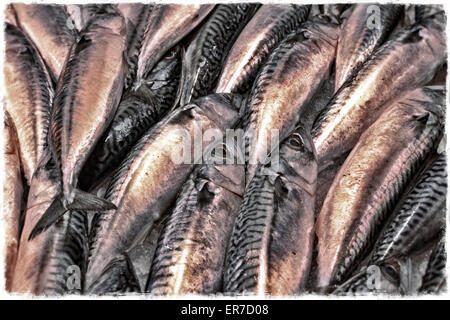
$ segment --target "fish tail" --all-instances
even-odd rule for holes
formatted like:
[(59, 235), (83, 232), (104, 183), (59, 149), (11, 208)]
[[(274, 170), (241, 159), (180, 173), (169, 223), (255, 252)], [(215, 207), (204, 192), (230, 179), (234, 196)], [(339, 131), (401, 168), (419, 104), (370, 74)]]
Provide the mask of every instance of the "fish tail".
[(27, 240), (31, 240), (35, 237), (49, 228), (63, 216), (68, 210), (93, 211), (105, 211), (118, 209), (115, 205), (108, 201), (98, 197), (95, 195), (78, 189), (74, 189), (74, 193), (73, 201), (67, 205), (63, 193), (57, 196), (36, 224), (30, 234)]

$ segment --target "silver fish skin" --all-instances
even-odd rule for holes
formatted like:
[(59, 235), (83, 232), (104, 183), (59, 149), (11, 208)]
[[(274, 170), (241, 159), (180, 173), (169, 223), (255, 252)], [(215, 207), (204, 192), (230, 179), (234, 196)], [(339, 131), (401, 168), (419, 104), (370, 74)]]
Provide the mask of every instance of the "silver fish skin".
[(139, 87), (141, 82), (143, 81), (154, 66), (167, 51), (192, 30), (212, 11), (215, 5), (208, 5), (204, 4), (194, 5), (164, 4), (157, 4), (154, 8), (150, 15), (148, 24), (145, 31), (141, 49), (138, 60), (136, 80), (136, 87)]
[(150, 15), (155, 6), (154, 4), (134, 3), (118, 3), (117, 8), (125, 18), (127, 34), (127, 50), (128, 71), (125, 82), (125, 89), (128, 89), (132, 84), (135, 79), (136, 75), (139, 54), (141, 49), (144, 36), (149, 20)]
[(34, 44), (40, 53), (43, 59), (48, 67), (53, 80), (57, 82), (66, 59), (72, 46), (77, 40), (76, 30), (69, 28), (71, 19), (61, 5), (27, 4), (15, 3), (13, 5), (19, 26)]
[(245, 112), (243, 128), (247, 135), (245, 143), (245, 151), (247, 159), (246, 184), (250, 183), (259, 163), (264, 163), (273, 146), (271, 144), (274, 130), (278, 131), (278, 140), (282, 140), (294, 129), (302, 114), (302, 110), (310, 103), (317, 90), (330, 75), (332, 65), (334, 61), (339, 33), (339, 24), (333, 17), (321, 15), (315, 17), (301, 25), (300, 29), (287, 36), (270, 55), (266, 63), (262, 68), (255, 81), (252, 89), (249, 102)]
[(431, 294), (438, 294), (446, 291), (447, 281), (446, 268), (446, 264), (447, 258), (445, 246), (445, 236), (438, 244), (437, 244), (432, 253), (430, 257), (426, 272), (424, 276), (422, 281), (422, 285), (419, 291), (422, 293)]
[(314, 232), (314, 202), (317, 173), (317, 166), (315, 150), (308, 131), (301, 124), (283, 143), (280, 149), (280, 156), (278, 170), (267, 167), (261, 165), (246, 191), (233, 230), (227, 252), (224, 276), (224, 293), (240, 293), (262, 295), (292, 295), (302, 291), (307, 281), (312, 259)]
[(371, 258), (371, 263), (382, 261), (390, 257), (395, 256), (408, 255), (410, 252), (423, 246), (438, 235), (445, 226), (445, 209), (447, 190), (447, 170), (445, 155), (440, 155), (422, 176), (417, 184), (408, 195), (402, 205), (398, 213), (396, 213), (376, 245)]
[(351, 150), (358, 140), (360, 136), (379, 116), (385, 108), (394, 101), (402, 96), (406, 91), (414, 89), (430, 81), (438, 67), (445, 61), (446, 53), (446, 47), (444, 34), (446, 21), (444, 13), (440, 13), (424, 20), (420, 23), (407, 28), (396, 35), (394, 39), (387, 42), (377, 49), (363, 65), (357, 74), (346, 82), (336, 93), (328, 105), (315, 121), (312, 132), (313, 138), (318, 155), (320, 168), (324, 167), (342, 154)]
[(78, 175), (97, 142), (112, 119), (118, 106), (122, 92), (126, 64), (123, 54), (125, 50), (125, 26), (123, 17), (118, 14), (101, 14), (90, 20), (88, 24), (80, 35), (79, 41), (73, 46), (71, 50), (56, 90), (51, 121), (51, 128), (50, 141), (55, 158), (61, 169), (61, 174), (65, 207), (73, 201), (75, 196), (74, 191), (77, 185)]
[[(338, 90), (350, 76), (356, 72), (377, 47), (381, 45), (392, 31), (398, 22), (403, 10), (403, 5), (390, 5), (356, 4), (353, 9), (349, 17), (342, 26), (342, 30), (339, 37), (336, 59), (336, 67), (335, 90)], [(374, 21), (370, 21), (374, 14), (378, 14), (380, 26), (373, 26)]]
[(98, 142), (86, 163), (80, 175), (79, 186), (85, 191), (104, 174), (117, 167), (132, 147), (141, 136), (161, 119), (174, 105), (179, 86), (181, 69), (181, 48), (177, 46), (166, 54), (153, 70), (146, 80), (146, 84), (140, 88), (140, 92), (125, 92), (110, 126), (107, 131)]
[(241, 4), (218, 4), (199, 32), (189, 46), (185, 55), (183, 67), (184, 80), (180, 100), (180, 105), (182, 106), (199, 97), (204, 96), (212, 92), (215, 87), (224, 61), (236, 38), (247, 23), (259, 8), (260, 4), (243, 3)]
[(59, 295), (69, 293), (81, 293), (78, 285), (82, 285), (84, 271), (83, 266), (87, 250), (87, 223), (86, 216), (77, 211), (71, 211), (59, 219), (57, 223), (50, 226), (48, 232), (42, 233), (31, 240), (28, 239), (32, 229), (61, 191), (59, 170), (55, 162), (51, 157), (51, 151), (47, 149), (45, 153), (31, 183), (27, 203), (24, 226), (22, 232), (16, 266), (12, 283), (11, 291), (17, 293), (29, 293), (37, 295)]
[(147, 291), (159, 295), (210, 294), (217, 293), (221, 289), (223, 268), (228, 243), (244, 192), (244, 165), (232, 164), (220, 164), (216, 165), (205, 165), (195, 170), (188, 181), (184, 185), (160, 239), (151, 269), (151, 274)]
[(252, 87), (252, 84), (260, 68), (265, 62), (269, 55), (287, 35), (297, 29), (307, 18), (311, 7), (307, 5), (280, 4), (274, 5), (265, 4), (260, 8), (238, 36), (225, 61), (223, 67), (215, 92), (220, 93), (232, 93), (234, 92), (243, 93)]
[(22, 199), (24, 192), (20, 162), (19, 143), (14, 125), (8, 113), (6, 111), (5, 116), (3, 132), (4, 144), (4, 166), (3, 195), (2, 207), (3, 213), (4, 237), (5, 241), (4, 246), (5, 284), (5, 290), (11, 291), (11, 284), (15, 267), (20, 238), (20, 220), (22, 208)]
[[(160, 219), (174, 200), (179, 190), (194, 167), (194, 162), (199, 160), (194, 149), (194, 157), (192, 157), (191, 144), (186, 152), (192, 158), (179, 161), (175, 157), (179, 157), (186, 146), (186, 139), (191, 140), (199, 129), (199, 124), (204, 131), (211, 129), (224, 133), (226, 129), (232, 127), (238, 119), (239, 113), (233, 102), (233, 98), (226, 95), (211, 95), (198, 99), (193, 103), (177, 109), (168, 115), (144, 135), (133, 148), (119, 168), (106, 194), (106, 199), (116, 205), (117, 210), (112, 210), (97, 214), (91, 232), (90, 257), (86, 281), (87, 292), (96, 293), (110, 292), (109, 283), (104, 283), (102, 279), (111, 279), (108, 275), (114, 268), (115, 261), (122, 261), (122, 257), (135, 245), (135, 241), (142, 232), (151, 230), (156, 220)], [(197, 148), (200, 143), (204, 149), (210, 143), (212, 138), (206, 138), (196, 142)]]
[(32, 176), (38, 165), (44, 149), (47, 143), (47, 137), (54, 94), (52, 80), (40, 55), (34, 46), (20, 29), (10, 24), (6, 24), (5, 37), (5, 59), (3, 67), (4, 72), (5, 98), (5, 108), (11, 117), (13, 124), (17, 131), (17, 135), (19, 140), (21, 164), (27, 184), (30, 184)]
[(444, 96), (433, 91), (421, 88), (408, 93), (405, 98), (398, 101), (385, 111), (375, 123), (366, 130), (343, 164), (328, 193), (316, 223), (316, 234), (318, 238), (318, 266), (317, 287), (324, 288), (343, 281), (372, 246), (376, 236), (405, 189), (419, 171), (424, 162), (435, 153), (443, 132), (444, 110)]

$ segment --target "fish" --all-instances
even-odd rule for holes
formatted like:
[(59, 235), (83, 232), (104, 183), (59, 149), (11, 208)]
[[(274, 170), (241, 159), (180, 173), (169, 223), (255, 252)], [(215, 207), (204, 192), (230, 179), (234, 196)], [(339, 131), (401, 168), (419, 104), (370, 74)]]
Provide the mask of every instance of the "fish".
[(423, 275), (422, 285), (419, 291), (426, 294), (438, 294), (445, 291), (446, 287), (446, 260), (445, 237), (443, 237), (441, 241), (437, 244), (432, 253), (430, 257), (426, 272), (424, 276)]
[(227, 147), (224, 142), (217, 150), (221, 149), (222, 156), (216, 154), (211, 165), (204, 165), (197, 168), (183, 186), (174, 208), (162, 232), (151, 268), (151, 273), (147, 291), (153, 295), (211, 294), (219, 292), (221, 288), (223, 267), (228, 243), (244, 192), (244, 165), (225, 163), (226, 155), (232, 153), (232, 146)]
[(252, 84), (260, 68), (265, 62), (270, 54), (280, 43), (286, 36), (295, 30), (307, 19), (311, 6), (307, 5), (281, 4), (274, 5), (266, 4), (261, 6), (244, 28), (234, 43), (224, 62), (221, 74), (215, 89), (215, 93), (244, 93), (252, 87)]
[(351, 150), (361, 135), (380, 115), (392, 102), (398, 99), (406, 92), (414, 89), (430, 81), (438, 67), (445, 61), (446, 53), (446, 48), (444, 32), (446, 19), (444, 13), (439, 13), (412, 26), (397, 34), (395, 38), (380, 46), (363, 65), (356, 75), (347, 81), (336, 93), (329, 103), (315, 121), (312, 131), (313, 140), (318, 154), (320, 170), (330, 164), (334, 159)]
[(252, 88), (249, 102), (245, 111), (243, 128), (247, 135), (245, 143), (245, 151), (247, 159), (246, 184), (250, 183), (259, 163), (264, 163), (273, 145), (273, 141), (278, 133), (278, 140), (283, 140), (294, 128), (302, 116), (302, 109), (312, 102), (312, 98), (325, 80), (329, 78), (334, 60), (339, 32), (339, 22), (331, 16), (319, 15), (302, 24), (300, 28), (286, 37), (271, 54), (259, 73)]
[(177, 46), (165, 55), (152, 71), (146, 80), (146, 84), (140, 87), (139, 92), (127, 91), (123, 94), (121, 101), (110, 126), (96, 145), (94, 150), (81, 171), (79, 184), (81, 189), (88, 189), (92, 183), (97, 181), (99, 177), (117, 167), (124, 158), (134, 144), (146, 131), (154, 125), (174, 106), (179, 86), (181, 70), (181, 59), (182, 51), (181, 47)]
[(149, 21), (150, 14), (154, 8), (155, 4), (131, 3), (118, 3), (117, 8), (125, 18), (126, 24), (127, 42), (126, 46), (128, 66), (129, 66), (124, 86), (125, 90), (130, 87), (135, 79), (136, 75), (139, 54), (142, 46), (145, 30)]
[(31, 238), (44, 231), (72, 206), (76, 208), (81, 200), (86, 207), (90, 202), (91, 210), (110, 209), (115, 207), (96, 196), (77, 189), (78, 177), (82, 168), (97, 142), (105, 131), (112, 119), (118, 106), (122, 92), (126, 63), (123, 53), (125, 49), (125, 27), (123, 17), (117, 13), (112, 14), (104, 13), (91, 19), (81, 35), (79, 40), (71, 50), (56, 90), (50, 122), (49, 144), (53, 153), (53, 157), (61, 171), (61, 180), (62, 190), (61, 194), (38, 222), (30, 236)]
[(414, 20), (417, 22), (422, 20), (436, 13), (444, 10), (443, 6), (438, 4), (435, 4), (431, 5), (413, 5), (414, 9)]
[(327, 195), (316, 223), (316, 233), (318, 240), (317, 249), (318, 255), (317, 260), (318, 266), (316, 286), (322, 289), (344, 282), (356, 265), (372, 247), (383, 224), (389, 216), (400, 197), (426, 160), (435, 153), (443, 133), (444, 109), (445, 105), (444, 96), (438, 92), (424, 88), (420, 88), (406, 94), (405, 98), (396, 102), (381, 115), (364, 133), (345, 161), (334, 180)]
[(10, 115), (13, 125), (16, 129), (20, 147), (20, 156), (24, 177), (29, 185), (47, 144), (46, 137), (49, 129), (52, 106), (54, 95), (54, 90), (51, 77), (38, 51), (19, 28), (7, 23), (5, 30), (5, 59), (4, 63), (5, 109)]
[(71, 20), (62, 6), (58, 5), (30, 4), (15, 3), (13, 5), (16, 14), (17, 20), (19, 26), (34, 44), (41, 55), (45, 63), (48, 68), (54, 82), (57, 82), (62, 71), (65, 61), (69, 54), (71, 48), (77, 39), (77, 34), (75, 29), (71, 29), (70, 25)]
[(200, 5), (159, 4), (157, 4), (151, 12), (147, 26), (144, 33), (142, 44), (138, 59), (136, 79), (136, 83), (134, 87), (138, 88), (142, 82), (160, 59), (166, 52), (191, 31), (212, 11), (215, 5), (206, 4)]
[[(204, 148), (212, 142), (213, 137), (202, 138), (201, 130), (213, 129), (222, 133), (233, 126), (239, 116), (239, 111), (234, 98), (229, 95), (209, 95), (180, 108), (169, 114), (143, 135), (118, 168), (104, 198), (115, 205), (118, 209), (98, 213), (94, 218), (90, 238), (90, 255), (86, 277), (86, 288), (88, 293), (99, 294), (115, 289), (110, 286), (127, 286), (128, 281), (116, 279), (112, 275), (127, 273), (131, 270), (127, 251), (139, 244), (141, 237), (151, 231), (155, 224), (167, 211), (194, 167), (201, 159), (202, 153), (197, 148)], [(196, 150), (192, 149), (191, 141), (193, 137)], [(138, 282), (132, 277), (128, 280), (132, 283)], [(118, 271), (124, 267), (127, 271)]]
[(192, 42), (188, 46), (184, 60), (183, 68), (184, 80), (181, 93), (180, 104), (182, 106), (197, 98), (212, 93), (216, 85), (221, 69), (223, 62), (236, 38), (244, 27), (259, 8), (260, 4), (241, 3), (243, 4), (221, 4), (217, 5)]
[(371, 263), (382, 261), (392, 256), (408, 255), (412, 251), (436, 238), (445, 226), (445, 209), (447, 190), (447, 173), (445, 155), (440, 155), (424, 173), (415, 187), (410, 191), (398, 212), (394, 214), (392, 220), (380, 238), (375, 248), (371, 258)]
[(5, 246), (4, 244), (5, 270), (5, 287), (7, 291), (11, 291), (11, 284), (15, 266), (20, 238), (20, 223), (21, 213), (23, 209), (22, 198), (24, 195), (24, 189), (22, 179), (22, 174), (20, 164), (19, 143), (15, 127), (9, 114), (6, 111), (5, 116), (3, 132), (4, 144), (4, 171), (5, 173), (3, 183), (3, 201), (2, 203), (4, 232)]
[[(29, 237), (35, 225), (57, 197), (61, 190), (60, 179), (60, 172), (56, 162), (52, 157), (52, 152), (47, 147), (44, 154), (31, 182), (26, 208), (24, 225), (20, 240), (18, 255), (11, 287), (11, 292), (20, 293), (30, 293), (36, 295), (58, 295), (70, 293), (80, 293), (83, 279), (83, 262), (87, 253), (87, 224), (86, 217), (81, 211), (75, 210), (63, 215), (57, 222), (49, 227), (48, 232), (41, 233), (29, 241)], [(78, 209), (83, 209), (82, 203)]]
[(314, 202), (317, 174), (317, 166), (316, 155), (309, 131), (300, 123), (280, 146), (278, 167), (273, 167), (260, 165), (255, 176), (247, 188), (233, 229), (226, 256), (224, 279), (224, 294), (231, 294), (240, 293), (262, 295), (293, 295), (302, 291), (307, 282), (312, 258), (314, 234)]
[(336, 70), (335, 87), (337, 91), (361, 66), (372, 53), (378, 47), (385, 41), (397, 24), (405, 6), (399, 5), (390, 5), (356, 4), (353, 9), (350, 15), (343, 24), (338, 43), (336, 58)]

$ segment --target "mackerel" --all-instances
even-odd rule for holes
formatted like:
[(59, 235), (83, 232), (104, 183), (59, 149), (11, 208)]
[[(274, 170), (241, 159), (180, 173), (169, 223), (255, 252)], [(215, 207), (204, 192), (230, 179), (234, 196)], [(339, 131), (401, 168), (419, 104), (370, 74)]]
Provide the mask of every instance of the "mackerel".
[(311, 6), (307, 5), (302, 6), (293, 4), (283, 5), (270, 5), (268, 4), (261, 7), (245, 27), (240, 34), (229, 53), (226, 59), (215, 91), (218, 93), (227, 93), (236, 92), (243, 93), (251, 88), (253, 82), (260, 68), (265, 62), (270, 54), (287, 35), (295, 30), (305, 21), (308, 16)]
[(77, 41), (77, 35), (75, 30), (70, 28), (70, 18), (62, 6), (58, 5), (28, 4), (14, 3), (13, 5), (19, 26), (35, 45), (49, 69), (52, 78), (56, 83), (62, 71), (66, 59), (72, 46)]
[(12, 124), (16, 129), (20, 147), (20, 158), (24, 176), (29, 186), (32, 176), (38, 165), (44, 149), (47, 143), (46, 137), (48, 132), (54, 92), (52, 80), (39, 53), (20, 29), (10, 24), (6, 24), (5, 39), (4, 83), (5, 87), (5, 108), (11, 117)]
[(317, 89), (329, 78), (334, 60), (339, 32), (339, 25), (333, 17), (321, 15), (313, 18), (305, 23), (296, 31), (283, 40), (271, 54), (255, 80), (246, 112), (243, 127), (247, 134), (245, 145), (245, 150), (248, 161), (246, 176), (246, 184), (250, 182), (259, 163), (263, 163), (273, 147), (272, 142), (274, 131), (277, 131), (279, 141), (283, 140), (295, 127), (301, 116), (303, 110), (310, 103)]
[(137, 68), (136, 83), (135, 87), (139, 87), (141, 83), (159, 60), (165, 53), (200, 23), (211, 11), (215, 5), (190, 5), (168, 4), (157, 4), (151, 13), (149, 18), (149, 22), (145, 31), (141, 50), (139, 55)]
[(320, 289), (343, 281), (371, 247), (384, 222), (391, 212), (402, 193), (418, 172), (423, 164), (436, 150), (443, 133), (444, 109), (445, 103), (443, 95), (428, 89), (417, 89), (407, 94), (405, 98), (394, 103), (362, 136), (347, 158), (335, 179), (325, 200), (316, 224), (316, 232), (318, 239), (318, 275), (317, 284)]
[(312, 132), (313, 138), (319, 159), (319, 166), (322, 168), (344, 153), (350, 151), (361, 135), (379, 116), (386, 108), (406, 92), (430, 81), (438, 67), (444, 62), (446, 57), (445, 30), (445, 14), (441, 12), (420, 22), (400, 32), (392, 39), (377, 49), (370, 58), (363, 65), (357, 74), (346, 82), (336, 93), (328, 105), (316, 120)]
[[(183, 186), (174, 208), (159, 240), (154, 261), (152, 265), (148, 289), (151, 294), (175, 295), (190, 294), (212, 294), (217, 292), (221, 289), (223, 268), (227, 246), (244, 192), (244, 166), (235, 164), (223, 164), (220, 158), (217, 164), (205, 165), (198, 168)], [(225, 153), (230, 153), (224, 145)]]
[(392, 256), (408, 255), (410, 252), (427, 243), (438, 235), (445, 226), (445, 207), (447, 191), (447, 175), (445, 155), (440, 155), (431, 166), (422, 176), (417, 184), (408, 195), (402, 205), (398, 213), (396, 213), (381, 237), (376, 246), (371, 258), (371, 263), (384, 260)]
[[(168, 115), (144, 135), (133, 148), (118, 169), (106, 193), (106, 199), (116, 205), (118, 210), (112, 210), (97, 214), (93, 222), (93, 227), (91, 231), (90, 254), (86, 283), (87, 291), (93, 293), (103, 293), (111, 291), (110, 283), (114, 284), (114, 274), (121, 274), (120, 270), (125, 267), (131, 278), (126, 281), (133, 281), (132, 273), (128, 272), (130, 263), (126, 252), (137, 245), (142, 234), (146, 234), (153, 228), (155, 223), (167, 210), (198, 160), (194, 151), (194, 158), (186, 159), (177, 159), (181, 153), (191, 156), (191, 146), (190, 139), (196, 137), (194, 141), (197, 149), (200, 144), (203, 148), (210, 143), (212, 138), (197, 140), (199, 130), (215, 129), (223, 134), (226, 129), (234, 125), (238, 118), (238, 113), (231, 97), (222, 95), (210, 95), (176, 110)], [(189, 150), (182, 151), (188, 142)]]
[(420, 289), (420, 293), (436, 294), (445, 291), (446, 287), (446, 263), (447, 259), (445, 245), (445, 237), (443, 237), (441, 241), (437, 244), (432, 253), (430, 257), (426, 272), (423, 278), (422, 285)]
[(308, 278), (312, 257), (314, 233), (314, 202), (317, 173), (317, 166), (315, 150), (308, 131), (301, 125), (284, 141), (280, 149), (279, 167), (275, 169), (260, 165), (255, 176), (248, 186), (234, 226), (233, 231), (227, 252), (224, 277), (224, 293), (251, 293), (259, 295), (294, 295), (304, 288)]
[(181, 94), (180, 105), (182, 106), (199, 97), (204, 96), (212, 92), (215, 87), (224, 61), (232, 45), (236, 38), (247, 23), (259, 8), (261, 4), (219, 4), (214, 10), (192, 42), (190, 44), (185, 55), (183, 67), (184, 81)]
[[(395, 27), (403, 11), (403, 5), (384, 5), (362, 4), (356, 4), (353, 9), (349, 17), (342, 26), (342, 31), (339, 38), (336, 60), (336, 70), (335, 89), (338, 90), (344, 83), (348, 79), (357, 71), (374, 50), (384, 42)], [(379, 26), (374, 24), (379, 22)]]

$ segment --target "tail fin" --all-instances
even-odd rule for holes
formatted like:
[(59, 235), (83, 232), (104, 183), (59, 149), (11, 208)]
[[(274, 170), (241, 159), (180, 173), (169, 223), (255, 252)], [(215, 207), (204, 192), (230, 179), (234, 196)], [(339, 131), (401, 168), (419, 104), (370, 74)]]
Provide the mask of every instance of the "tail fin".
[(59, 195), (48, 208), (37, 223), (30, 234), (28, 240), (31, 240), (38, 235), (46, 230), (62, 217), (68, 210), (97, 211), (105, 211), (114, 209), (118, 209), (115, 205), (90, 193), (77, 189), (75, 189), (75, 196), (73, 201), (66, 209), (63, 204), (63, 194)]

